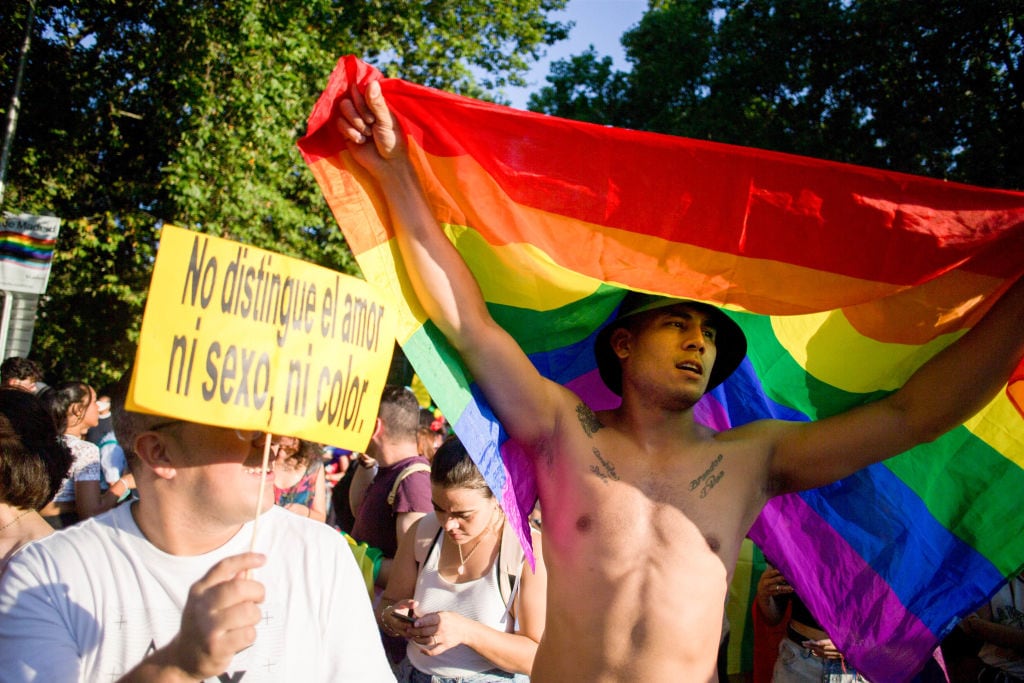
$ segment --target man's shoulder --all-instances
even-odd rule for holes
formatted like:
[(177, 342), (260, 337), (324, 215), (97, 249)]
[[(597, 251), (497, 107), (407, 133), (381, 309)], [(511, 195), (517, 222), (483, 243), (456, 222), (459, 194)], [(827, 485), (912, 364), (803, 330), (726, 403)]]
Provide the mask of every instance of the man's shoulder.
[(425, 465), (429, 468), (431, 462), (421, 455), (415, 455), (403, 459), (385, 468), (385, 472), (386, 476), (393, 477), (399, 476), (402, 472), (416, 465)]
[(430, 465), (428, 460), (419, 455), (407, 458), (380, 470), (370, 486), (379, 492), (383, 491), (386, 496), (395, 485), (396, 481), (400, 481), (402, 486), (415, 483), (429, 482), (429, 473)]
[(414, 478), (420, 481), (429, 480), (430, 466), (430, 461), (421, 455), (417, 455), (399, 463), (397, 477), (402, 477), (404, 482)]
[[(431, 511), (433, 507), (429, 499), (431, 490), (429, 461), (420, 455), (405, 460), (388, 487), (387, 503), (395, 507), (396, 512), (415, 511)], [(411, 498), (411, 502), (405, 500)]]

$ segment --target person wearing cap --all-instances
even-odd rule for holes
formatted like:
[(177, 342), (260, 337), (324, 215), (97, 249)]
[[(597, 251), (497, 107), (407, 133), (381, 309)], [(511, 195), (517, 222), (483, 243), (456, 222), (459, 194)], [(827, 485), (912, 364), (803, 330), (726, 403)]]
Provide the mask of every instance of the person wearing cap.
[(413, 290), (430, 318), (458, 352), (510, 437), (532, 458), (544, 519), (544, 555), (548, 572), (547, 622), (530, 677), (534, 681), (713, 681), (727, 589), (744, 536), (770, 496), (824, 485), (937, 436), (963, 422), (996, 394), (1024, 355), (1024, 285), (1019, 279), (972, 330), (920, 368), (902, 389), (879, 401), (815, 422), (760, 421), (719, 433), (696, 423), (692, 408), (702, 396), (734, 370), (746, 351), (742, 332), (722, 311), (699, 302), (638, 295), (627, 296), (616, 319), (599, 335), (596, 352), (605, 381), (623, 397), (618, 409), (594, 413), (570, 390), (542, 377), (513, 339), (491, 318), (473, 275), (434, 218), (412, 167), (404, 134), (388, 109), (378, 82), (372, 82), (363, 93), (354, 88), (341, 102), (337, 126), (356, 162), (366, 169), (383, 192)]
[(4, 681), (395, 681), (380, 642), (365, 585), (348, 544), (329, 527), (274, 505), (272, 469), (263, 484), (263, 446), (268, 435), (129, 411), (124, 406), (127, 381), (113, 392), (114, 427), (121, 438), (139, 494), (139, 499), (30, 544), (11, 560), (0, 580), (0, 677)]

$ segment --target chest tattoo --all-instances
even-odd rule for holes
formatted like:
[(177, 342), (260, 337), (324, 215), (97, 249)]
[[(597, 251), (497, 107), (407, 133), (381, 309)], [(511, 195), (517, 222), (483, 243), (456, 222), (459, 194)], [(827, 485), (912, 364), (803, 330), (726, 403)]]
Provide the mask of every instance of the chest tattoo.
[(589, 407), (582, 403), (576, 406), (577, 417), (586, 435), (590, 437), (604, 426), (596, 415)]
[(618, 481), (619, 477), (613, 464), (604, 457), (597, 448), (593, 448), (592, 451), (599, 464), (594, 464), (590, 465), (590, 471), (597, 476), (606, 484), (611, 480)]
[(689, 488), (691, 492), (700, 488), (700, 498), (704, 498), (724, 476), (724, 470), (719, 469), (723, 460), (723, 455), (719, 453), (712, 461), (703, 473), (696, 478), (690, 481)]

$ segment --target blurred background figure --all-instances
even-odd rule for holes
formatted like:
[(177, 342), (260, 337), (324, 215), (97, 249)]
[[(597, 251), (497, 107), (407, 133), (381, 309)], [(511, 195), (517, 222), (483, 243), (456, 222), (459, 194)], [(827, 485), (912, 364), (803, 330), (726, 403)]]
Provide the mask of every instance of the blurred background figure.
[(97, 426), (88, 428), (85, 437), (86, 440), (99, 446), (109, 434), (113, 433), (111, 410), (110, 387), (104, 387), (96, 392), (96, 403), (98, 411), (98, 422)]
[(783, 575), (774, 567), (768, 566), (759, 579), (756, 597), (756, 607), (767, 624), (778, 625), (789, 615), (785, 635), (780, 641), (772, 678), (776, 683), (818, 683), (825, 680), (831, 683), (866, 683), (867, 679), (863, 678), (846, 660)]
[(446, 424), (444, 418), (440, 416), (439, 412), (421, 407), (419, 415), (419, 427), (417, 435), (419, 454), (429, 461), (433, 458), (434, 454), (443, 441), (446, 435)]
[(350, 534), (355, 524), (355, 517), (350, 504), (350, 492), (352, 481), (359, 465), (359, 454), (351, 451), (344, 451), (345, 455), (339, 457), (338, 471), (342, 469), (341, 460), (344, 459), (343, 472), (333, 483), (331, 487), (331, 494), (330, 517), (329, 522), (332, 526), (345, 533)]
[[(130, 476), (127, 460), (123, 448), (118, 441), (114, 432), (110, 431), (103, 438), (98, 445), (100, 452), (100, 460), (102, 475), (101, 488), (105, 491), (122, 479), (134, 488), (134, 478)], [(120, 498), (123, 502), (124, 496)]]
[[(759, 627), (755, 630), (753, 683), (772, 681), (779, 683), (806, 682), (849, 683), (866, 681), (837, 648), (795, 590), (778, 570), (769, 564), (758, 581), (752, 614)], [(951, 679), (940, 648), (936, 648), (932, 657), (908, 683), (949, 683)], [(764, 652), (770, 647), (772, 654)], [(768, 642), (756, 642), (763, 638)]]
[[(430, 475), (435, 514), (421, 518), (403, 536), (382, 601), (381, 624), (386, 633), (409, 640), (397, 672), (399, 682), (426, 683), (437, 681), (527, 681), (544, 627), (547, 583), (539, 532), (532, 532), (537, 572), (532, 572), (517, 538), (497, 500), (459, 439), (451, 437), (436, 451)], [(410, 614), (415, 615), (415, 625), (401, 618)]]
[(399, 540), (416, 520), (432, 511), (429, 462), (419, 455), (417, 439), (420, 406), (410, 389), (396, 385), (387, 385), (383, 390), (374, 432), (364, 454), (359, 455), (349, 490), (349, 504), (355, 520), (351, 535), (355, 540), (381, 550), (383, 557), (377, 577), (377, 584), (380, 589), (386, 587), (392, 560), (397, 550)]
[(95, 391), (86, 383), (79, 381), (68, 381), (48, 388), (41, 394), (41, 398), (65, 444), (69, 447), (74, 459), (71, 470), (54, 499), (42, 511), (43, 516), (55, 528), (62, 528), (98, 514), (114, 507), (133, 486), (129, 473), (103, 491), (100, 482), (102, 476), (99, 447), (83, 439), (87, 431), (98, 424), (99, 414)]
[[(129, 472), (126, 458), (123, 449), (119, 443), (113, 430), (111, 408), (111, 395), (112, 387), (109, 385), (96, 392), (96, 404), (98, 409), (99, 421), (97, 427), (90, 427), (86, 433), (85, 440), (96, 445), (99, 449), (102, 475), (100, 481), (101, 491), (105, 492), (123, 478), (127, 483), (132, 484), (134, 480), (128, 476)], [(121, 503), (131, 491), (130, 488), (121, 498)]]
[(11, 387), (21, 389), (33, 393), (42, 388), (40, 384), (43, 376), (40, 366), (32, 360), (22, 357), (13, 356), (4, 360), (0, 367), (0, 384), (4, 387)]
[(72, 464), (71, 452), (59, 437), (50, 416), (36, 397), (27, 391), (4, 387), (0, 391), (0, 574), (10, 558), (28, 543), (50, 534), (53, 530), (37, 511), (52, 499)]
[(316, 443), (289, 436), (273, 436), (271, 444), (273, 459), (275, 503), (294, 513), (322, 522), (326, 521), (327, 509), (327, 497), (324, 466), (320, 446)]
[(331, 446), (325, 447), (324, 460), (325, 477), (328, 489), (333, 488), (345, 475), (352, 462), (354, 455), (352, 451)]
[(1024, 683), (1024, 571), (1011, 579), (976, 613), (963, 620), (959, 626), (965, 634), (979, 646), (976, 657), (976, 680), (980, 683)]

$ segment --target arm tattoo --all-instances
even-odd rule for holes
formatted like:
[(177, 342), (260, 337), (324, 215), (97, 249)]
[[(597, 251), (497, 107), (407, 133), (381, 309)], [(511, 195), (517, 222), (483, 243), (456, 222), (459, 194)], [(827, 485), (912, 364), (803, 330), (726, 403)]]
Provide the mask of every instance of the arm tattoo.
[(590, 467), (591, 472), (600, 478), (606, 485), (609, 479), (617, 481), (619, 480), (615, 467), (611, 462), (604, 458), (597, 448), (591, 449), (600, 466), (594, 463)]
[[(576, 406), (577, 417), (586, 435), (591, 438), (600, 429), (604, 426), (594, 412), (583, 403)], [(607, 484), (609, 479), (617, 481), (619, 478), (613, 464), (602, 456), (598, 448), (592, 448), (592, 452), (599, 464), (591, 464), (589, 470)]]
[(577, 417), (586, 435), (590, 437), (604, 426), (596, 415), (589, 407), (582, 403), (576, 406)]
[(721, 464), (723, 460), (723, 455), (719, 454), (710, 464), (703, 473), (689, 483), (689, 489), (691, 492), (701, 487), (700, 494), (700, 498), (704, 498), (721, 480), (724, 476), (724, 471), (715, 471)]

